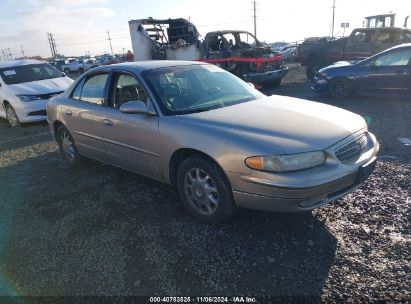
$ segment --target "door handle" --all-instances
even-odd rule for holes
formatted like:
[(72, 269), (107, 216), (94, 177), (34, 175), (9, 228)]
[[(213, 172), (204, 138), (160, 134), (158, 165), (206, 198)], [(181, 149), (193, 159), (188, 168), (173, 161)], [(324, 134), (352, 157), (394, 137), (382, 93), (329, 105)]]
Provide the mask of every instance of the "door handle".
[(66, 111), (65, 109), (65, 114), (69, 116), (72, 116), (72, 111), (67, 109)]
[(112, 126), (113, 124), (113, 122), (111, 120), (107, 119), (103, 119), (104, 124), (107, 126)]

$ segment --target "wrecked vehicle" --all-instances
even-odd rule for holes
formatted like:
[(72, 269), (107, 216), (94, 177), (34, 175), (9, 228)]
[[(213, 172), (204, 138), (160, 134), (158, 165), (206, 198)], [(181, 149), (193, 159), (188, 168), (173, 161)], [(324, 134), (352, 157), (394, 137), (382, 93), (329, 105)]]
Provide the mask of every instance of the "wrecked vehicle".
[(281, 84), (281, 80), (288, 72), (281, 54), (272, 50), (271, 46), (266, 46), (261, 43), (250, 33), (246, 31), (217, 31), (207, 33), (202, 41), (200, 35), (192, 23), (184, 18), (159, 20), (148, 18), (150, 19), (133, 20), (129, 21), (131, 39), (136, 61), (145, 60), (189, 60), (200, 61), (214, 64), (226, 70), (247, 81), (260, 86), (275, 88)]
[[(407, 23), (407, 17), (403, 28), (392, 27), (394, 18), (394, 14), (389, 15), (382, 15), (367, 17), (365, 24), (368, 28), (358, 28), (353, 30), (350, 36), (338, 39), (334, 38), (324, 37), (317, 39), (308, 39), (301, 44), (298, 49), (298, 56), (297, 61), (303, 66), (307, 66), (306, 74), (311, 81), (319, 69), (339, 61), (355, 61), (362, 60), (391, 47), (405, 43), (411, 42), (411, 30), (406, 29)], [(385, 16), (384, 20), (389, 17), (392, 18), (387, 24), (379, 22), (381, 16)]]

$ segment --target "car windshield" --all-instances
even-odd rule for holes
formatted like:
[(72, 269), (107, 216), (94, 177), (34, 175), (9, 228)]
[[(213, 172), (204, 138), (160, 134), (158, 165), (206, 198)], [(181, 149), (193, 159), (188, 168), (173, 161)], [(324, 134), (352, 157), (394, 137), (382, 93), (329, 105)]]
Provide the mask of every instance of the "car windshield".
[(213, 65), (190, 65), (188, 66), (179, 66), (156, 69), (144, 71), (142, 75), (158, 101), (164, 115), (168, 115), (187, 114), (215, 109), (233, 105), (257, 99), (265, 96), (253, 88), (245, 82), (230, 73), (223, 70)]
[(63, 74), (49, 64), (33, 64), (29, 65), (25, 65), (6, 68), (0, 69), (0, 75), (5, 83), (9, 85), (30, 82), (60, 77), (65, 76)]

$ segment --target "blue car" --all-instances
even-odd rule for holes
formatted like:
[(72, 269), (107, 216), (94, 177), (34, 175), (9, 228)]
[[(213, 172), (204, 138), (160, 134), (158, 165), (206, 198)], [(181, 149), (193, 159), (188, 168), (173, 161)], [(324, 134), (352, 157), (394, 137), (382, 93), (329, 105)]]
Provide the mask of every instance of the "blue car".
[(344, 98), (354, 94), (366, 96), (407, 97), (411, 97), (411, 43), (407, 43), (386, 50), (364, 60), (356, 62), (338, 62), (322, 69), (315, 75), (312, 90), (321, 94), (329, 94), (334, 97)]

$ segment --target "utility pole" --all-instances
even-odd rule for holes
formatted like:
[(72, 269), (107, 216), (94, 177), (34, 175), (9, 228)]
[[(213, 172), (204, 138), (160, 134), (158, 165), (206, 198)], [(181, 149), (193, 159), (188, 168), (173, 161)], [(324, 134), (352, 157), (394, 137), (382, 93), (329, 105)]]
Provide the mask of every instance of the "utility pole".
[(24, 48), (23, 50), (23, 45), (21, 45), (21, 52), (23, 57), (25, 57)]
[(12, 56), (10, 48), (6, 49), (8, 50), (8, 55), (10, 60), (14, 60), (12, 58)]
[(332, 21), (332, 31), (331, 36), (334, 37), (334, 32), (335, 16), (335, 8), (336, 8), (335, 4), (335, 0), (333, 0), (333, 5), (332, 10), (333, 8)]
[(53, 58), (54, 56), (54, 54), (50, 38), (50, 33), (47, 33), (47, 36), (51, 52), (52, 56)]
[(110, 35), (110, 33), (111, 32), (107, 31), (108, 38), (110, 45), (110, 47), (112, 55), (114, 55), (113, 51), (112, 46)]
[(57, 54), (57, 50), (56, 45), (54, 38), (54, 35), (51, 33), (47, 33), (51, 52), (53, 58), (56, 58)]
[(256, 31), (256, 17), (257, 19), (256, 12), (256, 1), (254, 1), (253, 3), (253, 7), (254, 15), (253, 13), (254, 25), (254, 34), (255, 38), (257, 38)]

